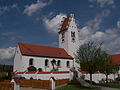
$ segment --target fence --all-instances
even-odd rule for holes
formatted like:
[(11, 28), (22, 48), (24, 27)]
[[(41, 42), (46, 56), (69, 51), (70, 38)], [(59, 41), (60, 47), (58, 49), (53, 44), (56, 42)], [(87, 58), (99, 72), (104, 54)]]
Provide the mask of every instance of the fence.
[(10, 80), (5, 80), (5, 81), (0, 83), (0, 90), (14, 90), (13, 84), (10, 83)]
[[(35, 79), (31, 80), (20, 80), (20, 87), (29, 87), (33, 88), (46, 89), (51, 89), (51, 81), (49, 80), (38, 80)], [(13, 88), (13, 84), (10, 84), (10, 80), (5, 80), (5, 81), (0, 83), (0, 90), (15, 90)], [(58, 86), (63, 85), (69, 83), (69, 79), (57, 79), (59, 80), (55, 80), (55, 86)]]
[(38, 80), (32, 79), (34, 80), (21, 80), (20, 83), (20, 87), (28, 87), (37, 88), (46, 89), (50, 89), (51, 85), (50, 87), (51, 84), (49, 80)]
[(55, 82), (55, 86), (58, 86), (63, 85), (69, 83), (69, 79), (59, 79), (61, 80), (56, 80)]

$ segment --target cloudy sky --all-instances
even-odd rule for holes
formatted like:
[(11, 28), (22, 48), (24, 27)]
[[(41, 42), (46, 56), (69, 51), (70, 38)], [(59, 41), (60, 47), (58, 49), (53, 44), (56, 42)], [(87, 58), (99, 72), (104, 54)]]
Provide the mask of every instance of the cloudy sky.
[(13, 58), (15, 50), (15, 46), (16, 47), (18, 42), (22, 42), (26, 43), (42, 45), (54, 46), (58, 46), (58, 35), (57, 33), (59, 30), (62, 18), (71, 13), (74, 13), (78, 28), (80, 32), (79, 31), (79, 35), (80, 43), (82, 44), (90, 40), (98, 41), (100, 42), (104, 42), (103, 49), (107, 51), (110, 54), (120, 54), (120, 4), (120, 0), (0, 0), (0, 63), (11, 64), (13, 64)]

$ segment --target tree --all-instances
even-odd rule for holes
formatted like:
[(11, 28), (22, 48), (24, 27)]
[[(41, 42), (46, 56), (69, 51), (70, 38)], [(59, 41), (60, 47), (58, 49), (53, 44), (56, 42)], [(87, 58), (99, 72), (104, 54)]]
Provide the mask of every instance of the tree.
[(115, 72), (115, 68), (113, 64), (111, 59), (110, 59), (108, 55), (106, 55), (105, 60), (102, 66), (99, 70), (101, 72), (105, 74), (106, 76), (106, 83), (108, 83), (108, 75)]
[(98, 71), (104, 61), (104, 60), (103, 56), (107, 53), (106, 52), (101, 50), (102, 43), (98, 44), (94, 43), (96, 42), (90, 41), (89, 42), (84, 44), (80, 46), (75, 56), (76, 56), (76, 61), (80, 66), (81, 70), (88, 72), (90, 75), (90, 85), (92, 85), (92, 74), (93, 74)]

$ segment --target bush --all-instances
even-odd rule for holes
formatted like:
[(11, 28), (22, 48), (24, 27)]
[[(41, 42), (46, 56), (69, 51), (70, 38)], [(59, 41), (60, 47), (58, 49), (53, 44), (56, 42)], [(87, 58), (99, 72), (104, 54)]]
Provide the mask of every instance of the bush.
[[(97, 84), (93, 81), (92, 80), (92, 84), (96, 85)], [(84, 80), (89, 83), (90, 83), (90, 80)]]
[(120, 81), (120, 77), (119, 77), (115, 79), (118, 81)]

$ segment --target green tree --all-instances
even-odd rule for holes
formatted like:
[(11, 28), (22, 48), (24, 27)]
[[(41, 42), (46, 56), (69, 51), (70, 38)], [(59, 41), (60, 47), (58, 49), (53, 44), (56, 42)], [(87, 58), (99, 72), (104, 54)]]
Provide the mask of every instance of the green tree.
[(88, 72), (90, 75), (90, 85), (92, 85), (92, 74), (93, 74), (98, 71), (104, 61), (104, 57), (103, 56), (107, 53), (101, 50), (102, 43), (98, 44), (94, 43), (96, 42), (90, 41), (89, 42), (84, 44), (80, 46), (75, 56), (76, 56), (76, 61), (80, 66), (81, 70)]
[(115, 72), (115, 68), (113, 64), (111, 59), (110, 59), (108, 55), (106, 55), (105, 60), (102, 66), (99, 70), (101, 72), (105, 74), (106, 76), (106, 83), (108, 83), (108, 75)]

